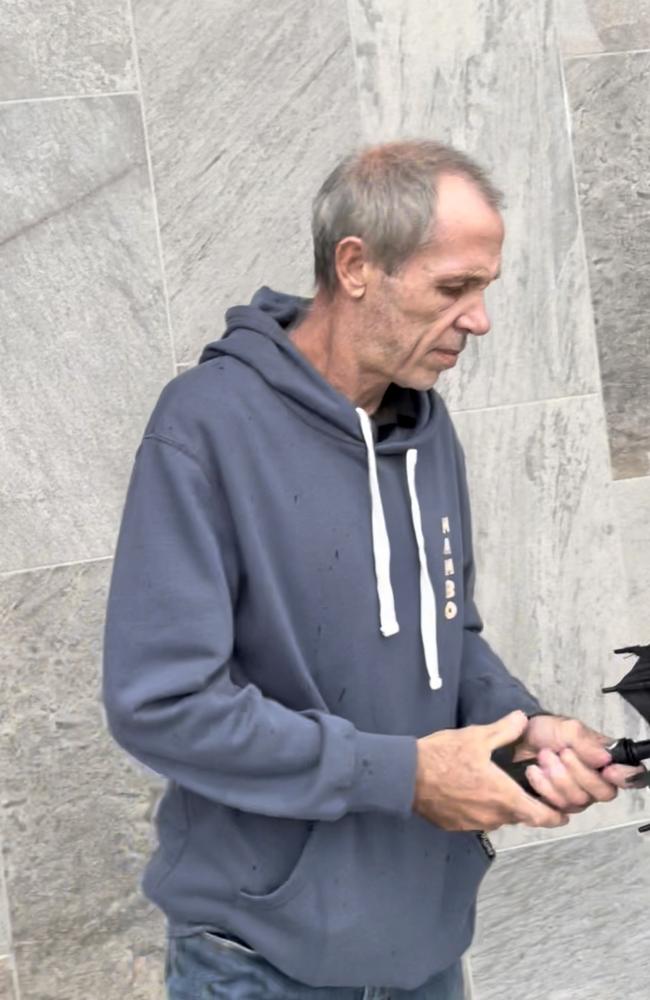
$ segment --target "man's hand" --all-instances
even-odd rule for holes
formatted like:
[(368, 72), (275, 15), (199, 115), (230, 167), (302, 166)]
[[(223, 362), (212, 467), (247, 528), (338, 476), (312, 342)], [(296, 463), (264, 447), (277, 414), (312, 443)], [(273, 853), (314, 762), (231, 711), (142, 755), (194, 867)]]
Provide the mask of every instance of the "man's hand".
[(524, 760), (537, 755), (538, 765), (532, 765), (526, 769), (526, 776), (531, 786), (550, 804), (563, 813), (574, 813), (582, 811), (595, 802), (610, 801), (616, 797), (619, 788), (625, 787), (628, 779), (644, 769), (610, 764), (611, 758), (605, 747), (613, 740), (589, 728), (577, 720), (561, 717), (544, 715), (531, 718), (517, 745), (515, 760)]
[(491, 754), (496, 748), (516, 742), (527, 728), (528, 720), (523, 712), (516, 711), (492, 724), (440, 731), (417, 741), (418, 755), (414, 810), (429, 821), (447, 830), (494, 830), (505, 824), (521, 823), (533, 827), (558, 827), (566, 824), (569, 819), (563, 813), (528, 795), (491, 760)]

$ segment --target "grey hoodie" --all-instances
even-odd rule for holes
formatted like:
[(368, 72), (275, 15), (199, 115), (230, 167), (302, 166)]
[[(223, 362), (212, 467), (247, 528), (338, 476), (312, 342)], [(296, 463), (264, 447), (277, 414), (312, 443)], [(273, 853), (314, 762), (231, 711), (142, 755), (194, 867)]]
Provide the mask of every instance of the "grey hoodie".
[(167, 915), (172, 936), (219, 928), (244, 940), (286, 974), (312, 986), (392, 986), (411, 989), (458, 958), (472, 940), (476, 891), (490, 861), (477, 833), (448, 833), (412, 813), (418, 738), (437, 730), (493, 721), (517, 707), (535, 713), (540, 705), (507, 671), (480, 634), (482, 626), (473, 599), (474, 572), (468, 499), (462, 454), (444, 403), (436, 393), (408, 393), (416, 419), (375, 442), (369, 419), (323, 379), (293, 345), (285, 330), (298, 319), (307, 301), (261, 289), (249, 306), (228, 310), (226, 336), (206, 347), (197, 366), (176, 377), (162, 390), (137, 452), (124, 508), (108, 600), (104, 649), (104, 697), (110, 729), (124, 749), (169, 780), (157, 817), (159, 845), (145, 872), (144, 891)]

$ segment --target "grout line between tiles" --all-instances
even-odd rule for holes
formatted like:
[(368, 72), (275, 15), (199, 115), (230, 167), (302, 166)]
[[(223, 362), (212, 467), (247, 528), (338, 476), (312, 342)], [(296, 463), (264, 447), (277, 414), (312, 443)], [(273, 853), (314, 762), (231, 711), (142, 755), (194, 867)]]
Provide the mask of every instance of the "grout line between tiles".
[(597, 394), (600, 404), (602, 426), (604, 430), (606, 454), (609, 471), (609, 482), (614, 481), (614, 471), (609, 422), (604, 396), (604, 387), (595, 318), (594, 301), (583, 221), (582, 206), (578, 186), (578, 174), (573, 137), (573, 118), (563, 61), (559, 57), (559, 68), (567, 129), (572, 182), (576, 213), (578, 237), (581, 249), (582, 265), (591, 315), (591, 332), (593, 341), (594, 361), (599, 387)]
[(630, 820), (622, 823), (611, 826), (599, 828), (593, 830), (574, 833), (556, 837), (550, 839), (515, 845), (511, 847), (501, 848), (497, 850), (497, 855), (503, 855), (518, 851), (534, 848), (551, 847), (558, 843), (589, 837), (637, 826), (646, 822), (650, 821), (650, 815), (645, 818), (641, 816), (634, 820)]
[(140, 99), (140, 110), (151, 194), (162, 286), (172, 362), (172, 377), (175, 377), (177, 361), (172, 325), (169, 290), (167, 282), (158, 208), (158, 204), (149, 139), (145, 109), (144, 93), (141, 76), (132, 0), (128, 0), (127, 10), (130, 26), (135, 73)]
[(537, 399), (533, 400), (524, 400), (511, 403), (496, 404), (492, 405), (470, 408), (456, 409), (449, 407), (450, 413), (454, 415), (462, 415), (468, 413), (478, 413), (488, 411), (513, 409), (518, 407), (527, 406), (541, 405), (560, 402), (586, 399), (599, 397), (600, 393), (596, 391), (586, 393)]
[(646, 474), (648, 475), (635, 476), (613, 479), (611, 485), (616, 486), (630, 482), (638, 482), (645, 481), (650, 482), (650, 474)]
[(35, 103), (80, 100), (88, 100), (100, 98), (109, 98), (125, 96), (138, 96), (138, 90), (122, 90), (124, 91), (83, 93), (77, 94), (49, 96), (23, 98), (0, 100), (0, 107), (7, 106)]
[(598, 58), (608, 56), (621, 56), (641, 54), (650, 54), (650, 49), (644, 49), (612, 50), (607, 51), (580, 53), (569, 53), (571, 52), (562, 53), (562, 60), (565, 61), (576, 59), (587, 59)]
[(93, 557), (86, 559), (82, 559), (58, 562), (54, 564), (47, 564), (0, 572), (0, 581), (8, 578), (26, 574), (62, 568), (79, 566), (101, 562), (112, 561), (113, 555), (101, 557)]

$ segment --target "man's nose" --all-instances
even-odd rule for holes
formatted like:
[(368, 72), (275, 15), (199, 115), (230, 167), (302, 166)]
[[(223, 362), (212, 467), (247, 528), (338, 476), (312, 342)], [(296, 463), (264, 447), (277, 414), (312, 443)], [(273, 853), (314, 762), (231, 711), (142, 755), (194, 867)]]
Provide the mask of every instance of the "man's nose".
[(468, 304), (465, 310), (458, 320), (456, 325), (468, 333), (479, 336), (487, 334), (491, 328), (491, 322), (486, 307), (483, 292), (470, 304)]

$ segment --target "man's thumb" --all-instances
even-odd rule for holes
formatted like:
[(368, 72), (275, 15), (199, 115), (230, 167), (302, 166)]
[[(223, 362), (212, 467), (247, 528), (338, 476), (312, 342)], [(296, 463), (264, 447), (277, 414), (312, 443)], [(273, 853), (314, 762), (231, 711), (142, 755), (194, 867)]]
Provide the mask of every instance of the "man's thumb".
[(485, 727), (487, 731), (487, 736), (489, 748), (493, 750), (499, 747), (505, 746), (518, 740), (524, 732), (528, 724), (528, 719), (525, 713), (521, 710), (516, 710)]

